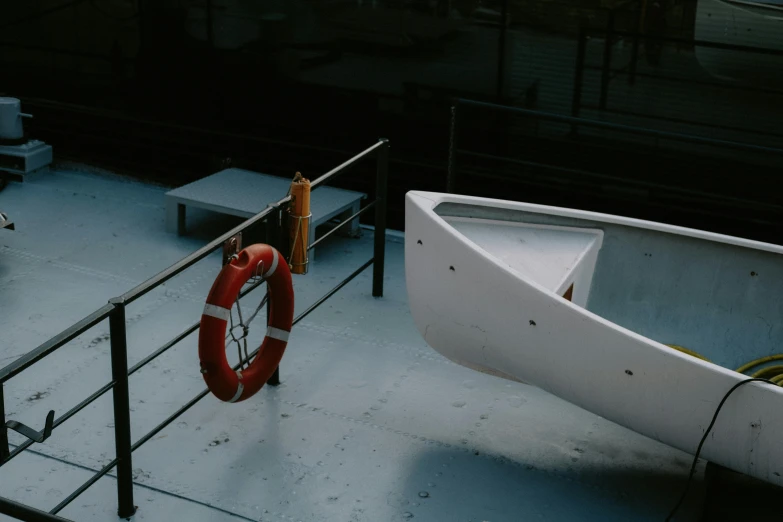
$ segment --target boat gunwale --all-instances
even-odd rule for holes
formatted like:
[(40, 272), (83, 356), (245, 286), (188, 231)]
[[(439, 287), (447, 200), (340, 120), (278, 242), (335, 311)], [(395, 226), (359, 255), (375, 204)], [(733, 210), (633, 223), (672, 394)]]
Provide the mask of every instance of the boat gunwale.
[[(413, 201), (443, 227), (445, 231), (475, 251), (487, 261), (516, 277), (550, 301), (569, 308), (587, 319), (601, 324), (666, 355), (678, 358), (687, 363), (711, 371), (716, 371), (738, 382), (748, 378), (748, 376), (721, 365), (685, 354), (663, 343), (638, 333), (601, 316), (590, 310), (567, 300), (511, 267), (481, 247), (448, 223), (444, 216), (435, 212), (438, 205), (445, 203), (470, 204), (478, 206), (515, 210), (530, 209), (532, 213), (544, 214), (581, 219), (594, 219), (606, 223), (623, 225), (714, 241), (751, 248), (757, 245), (767, 247), (754, 249), (783, 255), (783, 246), (771, 244), (688, 228), (586, 211), (566, 209), (549, 206), (470, 196), (414, 191), (409, 191), (405, 197), (425, 199), (433, 203), (429, 208)], [(773, 387), (761, 382), (752, 382), (747, 385), (783, 395), (783, 387), (777, 386)]]
[[(419, 191), (409, 191), (408, 193), (434, 202), (432, 210), (439, 218), (444, 216), (436, 211), (437, 207), (446, 203), (451, 203), (481, 207), (489, 207), (506, 210), (523, 211), (538, 214), (590, 220), (666, 233), (748, 248), (783, 255), (783, 245), (765, 242), (713, 232), (641, 219), (583, 210), (537, 204), (471, 196), (448, 194), (441, 195), (433, 192)], [(426, 195), (433, 195), (435, 199)]]

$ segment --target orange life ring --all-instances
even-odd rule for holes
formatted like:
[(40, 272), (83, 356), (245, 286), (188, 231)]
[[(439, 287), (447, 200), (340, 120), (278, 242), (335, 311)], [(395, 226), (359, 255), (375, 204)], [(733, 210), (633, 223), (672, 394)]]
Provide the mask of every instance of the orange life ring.
[[(201, 319), (198, 347), (202, 375), (211, 392), (220, 400), (228, 402), (243, 401), (258, 392), (274, 373), (282, 358), (292, 326), (294, 313), (294, 295), (290, 270), (283, 256), (273, 247), (263, 244), (255, 244), (247, 247), (222, 268), (208, 295)], [(258, 353), (248, 367), (242, 371), (234, 371), (227, 361), (225, 344), (226, 330), (232, 307), (244, 284), (253, 276), (261, 276), (267, 281), (269, 292), (269, 317), (266, 335)]]

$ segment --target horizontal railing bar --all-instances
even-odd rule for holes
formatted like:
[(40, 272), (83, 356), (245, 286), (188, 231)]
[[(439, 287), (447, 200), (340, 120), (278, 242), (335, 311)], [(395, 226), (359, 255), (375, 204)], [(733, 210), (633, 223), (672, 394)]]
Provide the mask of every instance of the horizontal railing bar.
[(510, 112), (543, 120), (556, 121), (564, 123), (576, 124), (588, 127), (597, 127), (634, 134), (656, 137), (661, 139), (674, 140), (736, 149), (741, 150), (753, 151), (783, 155), (783, 149), (754, 145), (731, 141), (706, 138), (698, 136), (656, 130), (630, 126), (621, 124), (592, 120), (536, 111), (486, 102), (457, 98), (453, 103)]
[[(117, 300), (127, 305), (141, 297), (161, 284), (172, 278), (210, 254), (230, 238), (261, 221), (292, 199), (289, 195), (270, 205), (265, 209), (181, 260), (125, 293)], [(115, 306), (108, 304), (50, 339), (12, 363), (0, 370), (0, 384), (5, 382), (107, 317)], [(342, 164), (321, 176), (311, 183), (311, 190), (324, 183), (344, 169), (370, 154), (385, 144), (387, 140), (380, 141)]]
[[(130, 447), (133, 452), (161, 431), (167, 426), (205, 397), (209, 392), (208, 388), (204, 390), (169, 417), (138, 440)], [(310, 313), (332, 295), (338, 291), (374, 262), (372, 258), (363, 265), (310, 307), (294, 319), (293, 324), (296, 324)], [(233, 368), (235, 370), (239, 369), (242, 365), (253, 359), (260, 349), (258, 348), (251, 352), (246, 360), (236, 364)], [(249, 291), (253, 289), (256, 285), (248, 290)]]
[(338, 225), (325, 234), (317, 240), (312, 243), (308, 248), (308, 250), (312, 250), (318, 244), (336, 232), (359, 216), (373, 207), (374, 207), (378, 200), (374, 200), (363, 208), (348, 218), (347, 218)]
[(53, 429), (64, 423), (83, 409), (99, 398), (114, 387), (116, 381), (111, 381), (102, 387), (76, 406), (58, 418), (53, 423)]
[[(652, 200), (645, 202), (645, 205), (656, 208), (668, 210), (673, 209), (691, 214), (697, 214), (701, 216), (721, 217), (725, 217), (725, 212), (712, 211), (708, 210), (700, 210), (697, 206), (682, 204), (687, 201), (682, 195), (667, 195), (667, 200), (663, 201)], [(552, 188), (552, 183), (546, 183), (546, 181), (537, 179), (532, 180), (527, 179), (518, 181), (523, 184), (537, 187)], [(483, 179), (498, 180), (509, 179), (498, 174), (486, 173), (475, 173), (474, 176)], [(590, 191), (588, 195), (597, 196), (608, 196), (607, 192), (598, 187)], [(750, 218), (748, 222), (756, 224), (768, 225), (774, 222), (770, 220), (760, 220)], [(562, 190), (562, 185), (558, 184), (557, 188)], [(675, 204), (674, 200), (679, 201)]]
[[(696, 207), (688, 206), (684, 207), (680, 205), (669, 203), (652, 201), (648, 201), (643, 204), (650, 208), (665, 210), (675, 209), (692, 215), (707, 216), (717, 216), (714, 212), (696, 210)], [(604, 191), (600, 190), (593, 190), (589, 192), (585, 192), (588, 196), (603, 197), (609, 197), (611, 196)], [(551, 185), (547, 185), (544, 181), (525, 181), (524, 184), (537, 187), (551, 187)], [(483, 174), (479, 177), (490, 179), (499, 179), (499, 177), (491, 174)]]
[(0, 384), (5, 382), (30, 366), (61, 347), (108, 317), (109, 313), (115, 308), (110, 304), (107, 304), (87, 316), (48, 340), (10, 364), (0, 370)]
[(372, 146), (324, 174), (311, 182), (311, 190), (315, 189), (322, 184), (326, 183), (333, 176), (362, 159), (386, 144), (388, 140), (382, 139)]
[[(149, 440), (192, 407), (207, 395), (211, 391), (207, 388), (200, 393), (179, 409), (173, 414), (158, 425), (131, 446), (131, 451), (135, 451), (137, 449)], [(235, 370), (240, 366), (236, 365)]]
[(50, 511), (50, 514), (55, 515), (69, 504), (85, 491), (117, 465), (118, 459), (115, 458), (108, 464), (89, 479), (81, 486), (67, 497)]
[(619, 181), (637, 187), (662, 190), (672, 193), (698, 197), (702, 199), (728, 203), (755, 209), (764, 208), (771, 211), (783, 211), (783, 206), (765, 203), (701, 191), (681, 188), (646, 181), (636, 180), (569, 167), (538, 163), (533, 161), (504, 157), (488, 154), (469, 151), (459, 151), (459, 155), (506, 162), (518, 165), (540, 168), (560, 172), (580, 175), (612, 181)]
[[(201, 326), (199, 320), (153, 353), (135, 365), (129, 370), (128, 374), (131, 375), (156, 358), (164, 353)], [(53, 422), (53, 430), (60, 425), (111, 389), (116, 384), (112, 381), (101, 388), (86, 399)], [(13, 450), (3, 464), (20, 454), (32, 445), (34, 441), (28, 439)], [(256, 288), (265, 283), (261, 281), (250, 286), (239, 294), (240, 298), (244, 297)]]
[[(783, 95), (783, 90), (779, 89), (773, 89), (753, 86), (738, 84), (723, 84), (707, 81), (682, 78), (666, 75), (658, 75), (641, 72), (637, 72), (633, 75), (642, 78), (658, 79), (675, 82), (685, 82), (689, 85), (702, 85), (708, 87), (717, 87), (723, 89), (739, 90), (745, 92), (751, 92), (775, 95)], [(626, 73), (623, 74), (632, 74)]]
[(124, 294), (119, 299), (127, 305), (132, 302), (206, 257), (214, 251), (222, 246), (224, 242), (267, 217), (283, 205), (291, 200), (291, 196), (286, 196), (277, 202), (270, 205), (265, 209), (196, 251), (177, 262)]
[[(724, 89), (739, 90), (745, 92), (750, 92), (777, 95), (783, 95), (783, 90), (758, 87), (753, 87), (741, 84), (723, 84), (709, 81), (697, 80), (690, 78), (678, 77), (661, 74), (652, 74), (640, 72), (633, 72), (629, 71), (627, 66), (620, 68), (611, 68), (610, 72), (632, 76), (639, 78), (685, 83), (689, 85), (699, 85), (707, 87), (714, 87)], [(584, 70), (603, 71), (603, 67), (596, 65), (585, 65)]]
[(294, 325), (303, 319), (330, 297), (333, 295), (367, 268), (374, 263), (374, 258), (372, 258), (366, 262), (359, 268), (351, 274), (339, 284), (322, 297), (307, 309), (294, 319), (293, 323)]
[[(196, 330), (200, 328), (200, 320), (167, 342), (154, 352), (140, 361), (129, 370), (128, 375), (131, 375), (167, 351)], [(239, 298), (242, 298), (259, 286), (265, 283), (263, 280), (252, 285), (239, 293)]]
[[(187, 403), (153, 429), (138, 440), (131, 447), (131, 451), (134, 451), (148, 441), (167, 426), (205, 397), (211, 391), (207, 388), (201, 392)], [(260, 347), (254, 350), (248, 357), (246, 360), (236, 364), (233, 368), (235, 371), (252, 359), (257, 354), (260, 349)]]
[(200, 327), (200, 320), (192, 325), (169, 341), (167, 342), (154, 352), (143, 359), (136, 364), (129, 370), (128, 375), (131, 375), (161, 355), (195, 331)]
[[(209, 508), (237, 518), (247, 520), (250, 522), (257, 522), (257, 519), (252, 519), (226, 509), (221, 508), (203, 501), (186, 496), (178, 494), (147, 484), (134, 482), (134, 487), (141, 488), (158, 493), (163, 493), (168, 496), (194, 504)], [(94, 473), (98, 473), (96, 470), (87, 466), (67, 460), (62, 458), (54, 457), (48, 454), (32, 450), (32, 454), (54, 460), (75, 468)], [(116, 475), (108, 472), (106, 476), (116, 480)], [(52, 517), (57, 515), (48, 515)]]
[[(156, 358), (164, 353), (201, 326), (199, 320), (153, 353), (135, 365), (129, 370), (128, 374), (131, 375)], [(116, 384), (112, 381), (101, 388), (79, 404), (58, 418), (53, 423), (53, 429), (55, 429), (111, 389)], [(4, 464), (23, 452), (35, 442), (28, 439), (14, 449), (3, 463)], [(240, 292), (239, 297), (243, 297), (265, 282), (261, 281)]]
[(200, 127), (163, 121), (145, 119), (126, 113), (82, 105), (74, 103), (68, 103), (44, 98), (26, 97), (19, 97), (26, 106), (33, 105), (37, 107), (64, 110), (96, 117), (106, 117), (118, 121), (135, 124), (152, 126), (169, 130), (183, 131), (213, 137), (242, 140), (267, 145), (274, 145), (288, 147), (303, 147), (309, 150), (341, 155), (350, 154), (348, 151), (321, 146), (309, 145), (304, 146), (299, 143), (276, 139), (261, 137), (244, 133), (219, 130), (214, 127)]
[(768, 131), (751, 129), (698, 121), (681, 118), (675, 118), (618, 109), (613, 109), (608, 107), (602, 108), (589, 104), (582, 104), (581, 110), (588, 110), (601, 111), (605, 113), (635, 118), (642, 118), (650, 120), (655, 120), (698, 127), (702, 127), (710, 129), (715, 129), (775, 138), (781, 139), (783, 135), (779, 133)]
[(72, 522), (71, 520), (60, 517), (14, 501), (0, 496), (0, 513), (10, 516), (16, 519), (23, 520), (30, 522)]
[[(219, 237), (200, 249), (127, 292), (120, 297), (121, 302), (128, 304), (139, 298), (159, 285), (165, 282), (204, 258), (222, 245), (227, 240), (263, 219), (286, 203), (292, 200), (290, 195), (270, 205), (265, 209), (228, 232)], [(380, 140), (379, 142), (336, 167), (311, 182), (311, 191), (326, 182), (340, 172), (373, 152), (385, 144), (387, 140)]]
[[(152, 430), (142, 437), (135, 443), (131, 447), (131, 451), (135, 451), (139, 447), (150, 439), (167, 426), (174, 420), (184, 413), (209, 393), (209, 389), (206, 389), (180, 409)], [(240, 292), (239, 297), (243, 297), (265, 282), (261, 281), (252, 285), (244, 291)], [(248, 357), (247, 361), (243, 361), (234, 366), (234, 370), (240, 369), (240, 364), (245, 364), (257, 354), (259, 349), (255, 349)], [(187, 329), (192, 331), (200, 327), (200, 321)], [(144, 365), (137, 365), (133, 368), (137, 369), (136, 366), (140, 367)], [(167, 349), (174, 345), (173, 343)], [(136, 370), (132, 370), (131, 373)]]
[[(718, 218), (726, 218), (725, 208), (715, 208), (715, 205), (721, 203), (708, 199), (702, 202), (712, 206), (712, 210), (692, 205), (692, 200), (681, 194), (653, 194), (651, 198), (643, 203), (647, 207), (667, 211), (673, 210), (681, 213)], [(609, 198), (614, 195), (615, 199), (622, 196), (631, 193), (639, 194), (637, 187), (624, 187), (596, 186), (590, 183), (588, 188), (583, 186), (579, 189), (586, 193), (586, 197), (605, 197)], [(766, 209), (765, 218), (755, 218), (751, 217), (741, 218), (749, 224), (767, 226), (780, 221), (780, 217), (783, 212), (783, 206), (775, 208)], [(538, 176), (534, 179), (518, 179), (516, 182), (532, 186), (550, 189), (554, 187), (558, 190), (562, 190), (564, 186), (571, 185), (556, 181), (551, 181), (551, 177)], [(509, 178), (489, 172), (478, 172), (474, 171), (470, 174), (478, 179), (487, 180), (500, 180)], [(576, 180), (574, 185), (579, 184)]]
[[(201, 400), (210, 392), (208, 388), (200, 393), (132, 445), (131, 451), (135, 451)], [(332, 295), (338, 291), (373, 263), (375, 259), (370, 259), (338, 285), (301, 314), (294, 319), (294, 325), (305, 317)], [(116, 458), (106, 466), (51, 511), (54, 515), (66, 506), (109, 471), (118, 463)], [(250, 360), (259, 352), (258, 348), (249, 355), (248, 360)], [(246, 293), (253, 290), (257, 286), (263, 283), (259, 283), (248, 289)], [(234, 365), (234, 370), (238, 369), (243, 362)]]
[[(115, 382), (111, 381), (77, 405), (61, 416), (54, 420), (52, 427), (53, 430), (68, 420), (87, 406), (96, 400), (105, 393), (113, 388)], [(3, 463), (4, 464), (21, 453), (32, 445), (34, 441), (28, 439), (18, 446), (10, 453), (8, 457)]]
[[(167, 419), (130, 447), (132, 452), (133, 451), (149, 440), (199, 401), (210, 392), (206, 389)], [(65, 507), (98, 480), (112, 469), (117, 463), (117, 459), (115, 459), (103, 468), (50, 512), (55, 514)], [(243, 296), (260, 286), (264, 282), (260, 282), (253, 285), (239, 295)], [(129, 373), (129, 375), (154, 358), (154, 356), (143, 364), (137, 364)], [(170, 342), (163, 346), (168, 349), (175, 345), (177, 342)], [(187, 329), (192, 331), (200, 325), (200, 322), (193, 326)], [(113, 383), (111, 383), (103, 388), (109, 389)], [(258, 348), (250, 357), (254, 356), (258, 351)], [(240, 365), (236, 364), (235, 371)]]
[[(65, 110), (99, 117), (107, 117), (121, 121), (185, 131), (224, 138), (241, 139), (264, 144), (303, 148), (309, 151), (316, 151), (344, 155), (349, 154), (349, 151), (314, 145), (303, 145), (299, 143), (240, 133), (216, 130), (215, 128), (202, 128), (173, 123), (141, 119), (124, 113), (103, 109), (98, 109), (73, 103), (67, 103), (44, 98), (20, 97), (23, 103), (40, 107)], [(389, 158), (389, 162), (398, 165), (413, 166), (440, 171), (441, 167), (436, 163), (398, 158)], [(41, 121), (36, 127), (41, 128)]]
[(625, 31), (609, 30), (605, 28), (596, 27), (587, 29), (586, 34), (599, 34), (604, 35), (609, 33), (613, 36), (625, 37), (631, 39), (639, 38), (640, 41), (650, 41), (677, 44), (682, 44), (695, 47), (704, 47), (728, 50), (732, 50), (760, 54), (778, 55), (783, 56), (783, 50), (768, 48), (749, 46), (730, 44), (718, 42), (699, 40), (688, 40), (679, 38), (660, 36), (651, 36)]
[[(129, 304), (209, 255), (232, 237), (259, 222), (291, 200), (290, 195), (283, 198), (205, 246), (135, 287), (121, 296), (50, 339), (13, 363), (0, 370), (0, 385), (109, 316), (117, 304)], [(55, 515), (105, 475), (119, 463), (116, 457), (56, 506), (48, 514), (0, 497), (0, 508), (6, 508), (10, 512), (16, 510), (25, 515), (38, 517), (30, 520), (54, 521), (67, 520)], [(131, 452), (136, 450), (206, 396), (209, 392), (208, 387), (131, 446)], [(311, 190), (323, 184), (346, 168), (387, 144), (387, 139), (379, 142), (316, 179), (311, 185)], [(168, 350), (200, 327), (200, 321), (191, 326), (131, 368), (128, 375), (132, 374)], [(294, 324), (304, 318), (373, 263), (375, 259), (371, 259), (363, 265), (296, 318)], [(111, 381), (58, 419), (52, 427), (60, 425), (115, 386), (116, 382)], [(374, 201), (332, 230), (327, 236), (375, 205)], [(6, 461), (22, 452), (34, 442), (29, 440), (16, 448)], [(263, 280), (240, 293), (242, 297), (261, 285)], [(258, 353), (257, 349), (249, 356), (248, 361)], [(241, 361), (234, 366), (235, 370), (241, 366)]]

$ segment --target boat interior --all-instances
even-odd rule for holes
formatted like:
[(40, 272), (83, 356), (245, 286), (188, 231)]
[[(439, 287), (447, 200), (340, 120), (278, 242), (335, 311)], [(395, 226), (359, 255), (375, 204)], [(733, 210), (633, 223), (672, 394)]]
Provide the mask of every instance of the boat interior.
[(463, 203), (443, 202), (434, 211), (468, 239), (525, 277), (618, 325), (661, 343), (683, 347), (720, 366), (736, 369), (749, 362), (782, 351), (783, 331), (779, 318), (783, 316), (783, 303), (779, 298), (783, 290), (783, 267), (780, 254), (771, 247), (767, 250), (639, 227), (548, 214)]

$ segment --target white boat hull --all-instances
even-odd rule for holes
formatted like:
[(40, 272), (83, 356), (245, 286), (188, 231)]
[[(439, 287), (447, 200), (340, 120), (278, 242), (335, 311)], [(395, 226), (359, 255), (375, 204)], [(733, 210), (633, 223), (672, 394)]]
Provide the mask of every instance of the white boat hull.
[[(437, 193), (409, 192), (406, 199), (405, 255), (407, 288), (412, 317), (429, 346), (458, 364), (498, 376), (535, 385), (567, 401), (636, 432), (693, 454), (725, 392), (747, 376), (674, 350), (660, 343), (674, 343), (677, 339), (656, 341), (587, 310), (598, 251), (609, 241), (617, 249), (615, 229), (631, 227), (655, 236), (654, 241), (690, 241), (747, 248), (783, 262), (783, 249), (776, 246), (631, 219), (528, 204)], [(783, 485), (783, 389), (754, 381), (741, 387), (727, 400), (701, 453), (706, 460), (778, 485)], [(570, 238), (581, 256), (563, 264), (564, 256), (554, 257), (537, 267), (486, 250), (459, 230), (468, 224), (529, 227), (519, 233), (530, 237), (547, 236), (535, 228), (548, 227), (565, 237), (575, 228), (582, 230), (582, 243)], [(521, 216), (507, 221), (471, 217), (469, 208), (494, 210)], [(435, 208), (452, 204), (461, 205), (462, 217), (442, 217)], [(773, 339), (783, 335), (779, 326), (773, 324), (766, 333)], [(536, 246), (521, 238), (526, 254), (535, 253)], [(573, 283), (572, 301), (561, 297)], [(519, 220), (535, 223), (532, 228)]]

